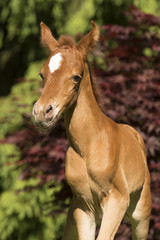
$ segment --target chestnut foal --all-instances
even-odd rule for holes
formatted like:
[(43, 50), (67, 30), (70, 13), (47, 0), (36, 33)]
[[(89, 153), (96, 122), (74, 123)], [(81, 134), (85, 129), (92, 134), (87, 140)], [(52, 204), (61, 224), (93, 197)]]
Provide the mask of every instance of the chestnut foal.
[(109, 240), (113, 239), (124, 216), (128, 218), (132, 226), (132, 239), (147, 239), (151, 206), (150, 177), (147, 165), (144, 143), (139, 133), (130, 126), (116, 123), (102, 113), (96, 101), (94, 89), (86, 60), (88, 52), (92, 50), (99, 37), (99, 29), (95, 22), (92, 22), (92, 30), (82, 38), (77, 46), (70, 36), (61, 36), (57, 42), (48, 27), (42, 22), (41, 25), (41, 42), (50, 50), (50, 56), (43, 66), (40, 74), (45, 83), (43, 91), (41, 96), (34, 106), (33, 113), (37, 125), (46, 130), (51, 129), (57, 120), (63, 115), (69, 144), (66, 156), (65, 172), (67, 181), (71, 188), (73, 193), (73, 198), (69, 210), (66, 225), (63, 236), (63, 240), (95, 240), (96, 225), (99, 215), (103, 215), (97, 240)]

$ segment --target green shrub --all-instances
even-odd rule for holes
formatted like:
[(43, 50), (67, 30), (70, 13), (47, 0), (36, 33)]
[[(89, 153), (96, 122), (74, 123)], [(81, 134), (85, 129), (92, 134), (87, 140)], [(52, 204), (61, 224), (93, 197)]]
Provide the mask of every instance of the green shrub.
[(40, 81), (34, 80), (30, 80), (32, 81), (25, 81), (14, 85), (11, 90), (11, 94), (7, 97), (4, 97), (0, 99), (0, 104), (1, 108), (0, 115), (0, 123), (2, 127), (0, 127), (0, 139), (1, 139), (7, 134), (9, 134), (16, 130), (20, 129), (23, 125), (24, 120), (24, 116), (31, 116), (32, 108), (34, 102), (35, 102), (39, 95), (38, 91), (40, 86)]
[[(27, 127), (27, 124), (31, 123), (31, 114), (33, 103), (38, 99), (40, 88), (40, 81), (36, 80), (31, 80), (29, 81), (24, 81), (13, 86), (9, 96), (0, 100), (1, 109), (0, 116), (0, 121), (1, 125), (0, 132), (1, 141), (0, 150), (0, 183), (1, 181), (0, 190), (0, 240), (52, 240), (59, 239), (62, 233), (62, 230), (65, 220), (66, 215), (63, 211), (60, 215), (59, 213), (61, 209), (60, 202), (56, 202), (56, 194), (62, 189), (62, 184), (50, 181), (50, 183), (40, 184), (40, 179), (32, 177), (24, 180), (23, 171), (27, 168), (27, 164), (21, 164), (21, 161), (23, 153), (21, 148), (12, 143), (5, 143), (5, 136), (13, 134), (14, 132)], [(7, 142), (14, 142), (11, 135), (11, 140)], [(28, 142), (25, 148), (28, 148)]]

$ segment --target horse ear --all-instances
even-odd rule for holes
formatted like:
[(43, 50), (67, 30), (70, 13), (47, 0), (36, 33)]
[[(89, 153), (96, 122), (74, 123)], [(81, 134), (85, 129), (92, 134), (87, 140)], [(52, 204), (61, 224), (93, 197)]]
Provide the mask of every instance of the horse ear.
[(53, 36), (50, 29), (42, 22), (40, 23), (41, 29), (41, 41), (42, 45), (48, 48), (50, 52), (53, 52), (59, 45), (55, 38)]
[(99, 28), (95, 22), (94, 21), (90, 22), (92, 23), (92, 30), (81, 39), (77, 46), (77, 49), (81, 52), (84, 59), (86, 58), (88, 53), (93, 50), (94, 47), (99, 38)]

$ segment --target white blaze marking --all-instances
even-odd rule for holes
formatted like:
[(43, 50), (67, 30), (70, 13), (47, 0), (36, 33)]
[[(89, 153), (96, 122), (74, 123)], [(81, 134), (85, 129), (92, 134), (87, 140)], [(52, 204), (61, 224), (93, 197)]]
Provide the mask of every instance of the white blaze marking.
[(53, 56), (51, 58), (48, 65), (51, 73), (52, 73), (60, 67), (62, 59), (61, 53), (58, 53)]

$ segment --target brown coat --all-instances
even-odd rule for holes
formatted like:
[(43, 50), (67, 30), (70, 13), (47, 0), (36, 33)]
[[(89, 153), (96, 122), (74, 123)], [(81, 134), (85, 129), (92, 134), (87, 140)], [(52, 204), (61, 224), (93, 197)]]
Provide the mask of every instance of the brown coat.
[(91, 51), (99, 37), (99, 32), (96, 24), (92, 22), (93, 27), (91, 31), (81, 39), (80, 43), (76, 46), (74, 42), (71, 38), (62, 36), (58, 43), (53, 37), (48, 27), (43, 23), (41, 23), (41, 39), (43, 44), (50, 50), (51, 54), (41, 70), (41, 74), (45, 80), (45, 85), (41, 96), (33, 108), (33, 114), (38, 125), (47, 130), (52, 128), (55, 123), (63, 114), (67, 136), (69, 143), (66, 155), (66, 179), (73, 192), (73, 197), (68, 214), (63, 240), (94, 240), (95, 236), (96, 224), (100, 215), (102, 215), (101, 225), (97, 240), (109, 240), (113, 239), (124, 216), (131, 222), (133, 239), (146, 239), (148, 234), (149, 220), (151, 208), (150, 177), (147, 165), (144, 143), (139, 133), (130, 126), (116, 123), (102, 113), (98, 105), (94, 93), (86, 60), (88, 52)]

